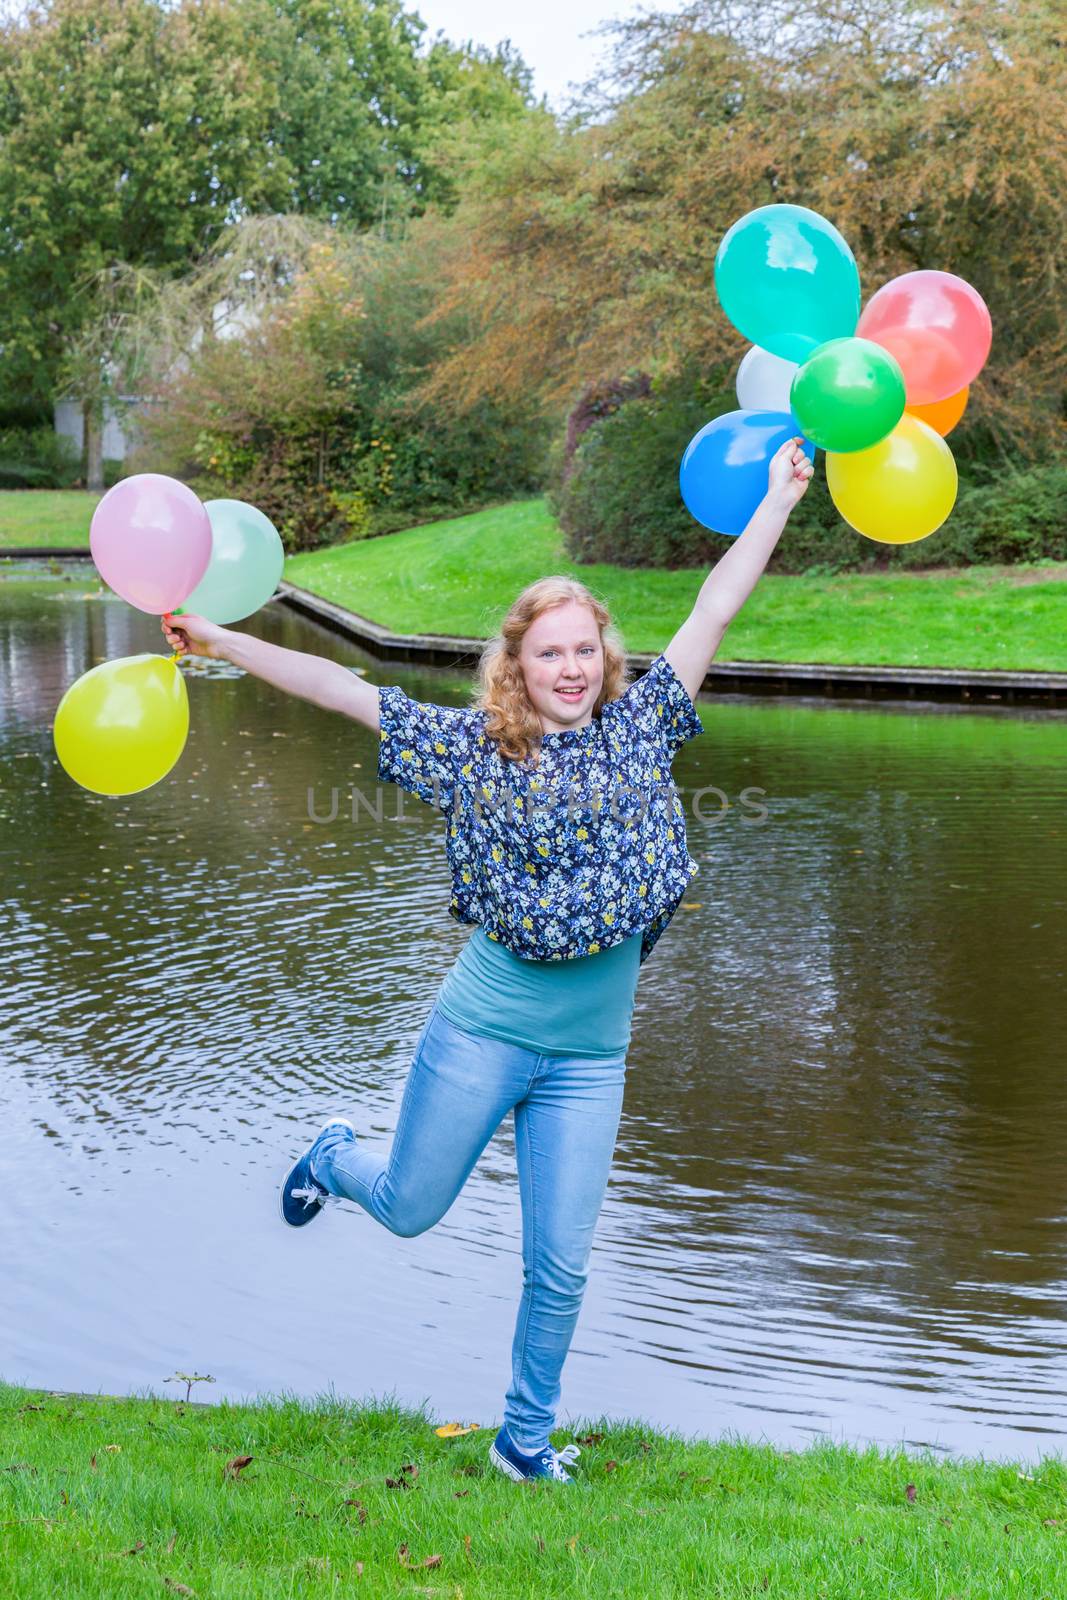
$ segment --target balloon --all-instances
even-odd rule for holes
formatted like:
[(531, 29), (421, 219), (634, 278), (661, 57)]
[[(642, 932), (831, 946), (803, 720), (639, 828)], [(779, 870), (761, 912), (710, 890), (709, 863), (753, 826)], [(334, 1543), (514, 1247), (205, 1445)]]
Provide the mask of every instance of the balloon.
[(969, 386), (944, 400), (924, 405), (908, 405), (905, 411), (925, 422), (943, 437), (948, 435), (961, 419), (968, 403)]
[(98, 503), (90, 525), (91, 555), (104, 581), (121, 597), (139, 609), (158, 616), (182, 603), (204, 575), (211, 555), (211, 525), (201, 501), (185, 484), (159, 473), (136, 474), (115, 484)]
[[(792, 417), (783, 413), (744, 410), (727, 413), (706, 424), (689, 443), (682, 459), (679, 475), (681, 495), (692, 516), (706, 528), (732, 537), (741, 534), (767, 492), (769, 462), (778, 449), (798, 432)], [(802, 447), (814, 463), (814, 447), (805, 440)]]
[(847, 337), (826, 342), (799, 368), (791, 386), (790, 407), (801, 431), (822, 449), (835, 452), (849, 452), (868, 448), (888, 435), (903, 416), (905, 401), (905, 381), (896, 360), (882, 347), (864, 338)]
[(905, 377), (908, 405), (923, 405), (947, 399), (971, 383), (985, 363), (991, 346), (992, 328), (990, 314), (981, 296), (963, 279), (953, 274), (934, 270), (916, 270), (891, 280), (874, 294), (861, 315), (856, 333), (887, 348), (897, 358)]
[(736, 391), (739, 405), (742, 410), (765, 410), (788, 413), (790, 409), (790, 387), (798, 365), (753, 345), (742, 360), (736, 380)]
[(183, 751), (189, 728), (188, 696), (182, 674), (172, 659), (152, 653), (106, 661), (86, 672), (68, 688), (57, 708), (52, 735), (60, 763), (71, 778), (91, 792), (113, 796), (137, 793), (155, 784), (171, 770)]
[(715, 264), (715, 286), (725, 315), (750, 342), (789, 361), (803, 361), (823, 342), (854, 333), (861, 303), (858, 268), (849, 246), (835, 227), (819, 214), (801, 205), (773, 204), (752, 210), (729, 228), (718, 247)]
[(215, 499), (203, 504), (211, 525), (212, 551), (208, 568), (196, 587), (184, 602), (185, 609), (218, 624), (226, 624), (249, 617), (271, 598), (281, 576), (284, 564), (284, 550), (278, 532), (266, 515), (253, 505), (234, 499)]
[(957, 470), (950, 447), (931, 427), (907, 413), (887, 437), (869, 449), (845, 454), (827, 453), (826, 460), (827, 483), (832, 500), (843, 518), (858, 532), (880, 543), (899, 544), (914, 542), (931, 534), (945, 521), (953, 507), (957, 492)]

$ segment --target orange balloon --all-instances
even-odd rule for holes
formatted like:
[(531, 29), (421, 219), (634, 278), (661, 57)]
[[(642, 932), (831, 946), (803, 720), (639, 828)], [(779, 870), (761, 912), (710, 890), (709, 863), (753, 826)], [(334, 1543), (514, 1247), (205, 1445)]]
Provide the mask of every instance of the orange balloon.
[(854, 335), (880, 344), (894, 355), (904, 373), (907, 406), (924, 405), (950, 398), (972, 382), (986, 362), (992, 342), (992, 323), (986, 303), (973, 287), (955, 274), (933, 270), (918, 270), (898, 276), (878, 289), (862, 312)]
[(969, 385), (957, 393), (944, 400), (922, 405), (906, 405), (905, 411), (925, 422), (943, 437), (947, 436), (962, 418), (968, 402), (969, 394)]

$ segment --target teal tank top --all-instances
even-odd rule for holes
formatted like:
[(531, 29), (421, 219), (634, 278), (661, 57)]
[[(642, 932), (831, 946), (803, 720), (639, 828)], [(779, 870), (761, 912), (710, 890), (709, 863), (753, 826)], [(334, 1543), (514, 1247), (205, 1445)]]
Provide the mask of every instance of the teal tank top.
[(639, 932), (607, 950), (557, 961), (519, 958), (479, 926), (475, 929), (441, 986), (436, 1002), (443, 1014), (459, 1028), (549, 1055), (597, 1058), (620, 1055), (628, 1049), (643, 935)]

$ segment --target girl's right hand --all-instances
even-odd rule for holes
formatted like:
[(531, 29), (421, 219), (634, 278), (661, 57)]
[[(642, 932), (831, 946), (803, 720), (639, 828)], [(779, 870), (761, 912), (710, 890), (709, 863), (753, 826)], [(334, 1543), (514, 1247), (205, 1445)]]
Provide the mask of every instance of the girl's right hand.
[(227, 633), (224, 628), (195, 613), (182, 613), (179, 617), (168, 611), (161, 618), (161, 627), (171, 648), (183, 653), (216, 659), (224, 658)]

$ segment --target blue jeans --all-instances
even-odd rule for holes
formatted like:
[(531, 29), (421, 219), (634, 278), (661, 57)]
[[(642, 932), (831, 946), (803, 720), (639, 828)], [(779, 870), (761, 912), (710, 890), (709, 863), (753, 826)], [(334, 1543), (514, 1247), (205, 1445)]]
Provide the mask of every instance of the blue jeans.
[(597, 1059), (550, 1056), (458, 1028), (434, 1006), (420, 1036), (404, 1092), (396, 1133), (386, 1161), (343, 1132), (325, 1139), (313, 1165), (313, 1176), (332, 1194), (354, 1200), (394, 1234), (410, 1238), (434, 1226), (450, 1208), (505, 1114), (513, 1109), (522, 1217), (523, 1287), (512, 1348), (512, 1381), (505, 1400), (504, 1421), (520, 1450), (541, 1449), (555, 1425), (561, 1374), (582, 1304), (593, 1236), (611, 1165), (623, 1099), (626, 1055)]

